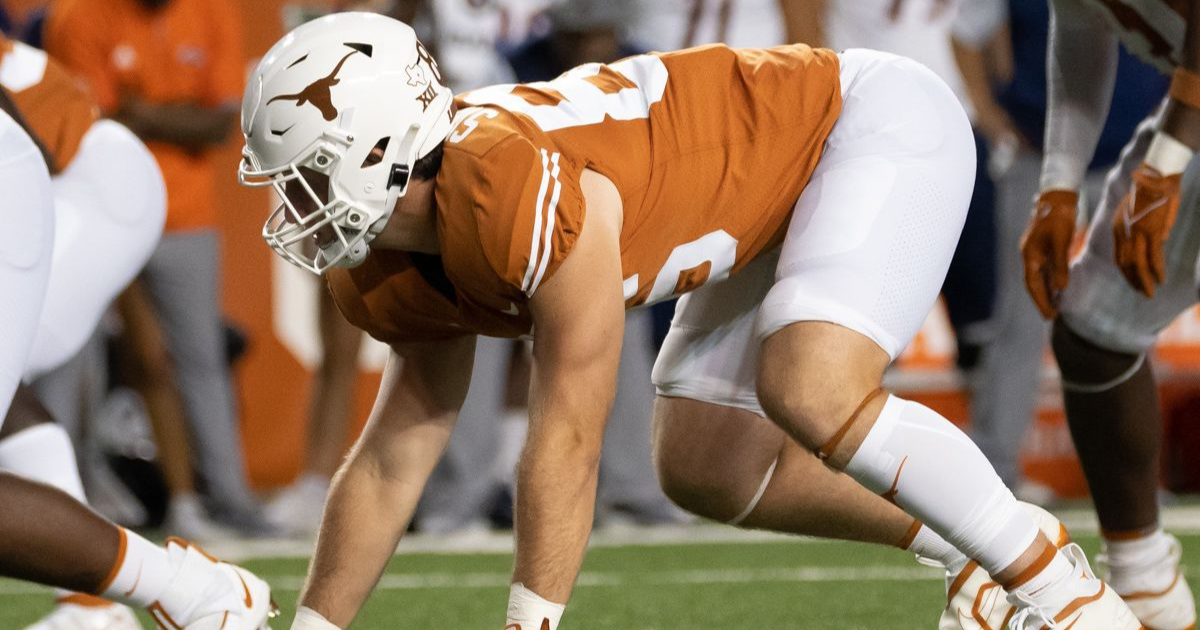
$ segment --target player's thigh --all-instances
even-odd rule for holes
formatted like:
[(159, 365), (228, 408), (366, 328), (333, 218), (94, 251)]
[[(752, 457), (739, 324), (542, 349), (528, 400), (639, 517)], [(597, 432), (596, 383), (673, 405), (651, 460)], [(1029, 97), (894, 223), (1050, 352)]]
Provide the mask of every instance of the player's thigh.
[(912, 339), (936, 301), (961, 233), (972, 191), (975, 149), (969, 124), (954, 94), (929, 70), (912, 61), (870, 51), (848, 51), (842, 54), (844, 107), (813, 177), (798, 201), (784, 241), (775, 281), (759, 312), (756, 334), (760, 341), (798, 322), (827, 322), (857, 332), (894, 359)]
[(50, 259), (53, 243), (53, 205), (47, 168), (32, 141), (8, 116), (0, 112), (0, 194), (5, 195), (0, 207), (0, 225), (4, 231), (0, 242), (0, 291), (5, 305), (0, 309), (0, 425), (7, 413), (14, 393), (22, 377), (40, 314), (50, 267)]
[(1112, 221), (1120, 202), (1128, 191), (1133, 170), (1141, 163), (1153, 133), (1153, 127), (1148, 120), (1140, 128), (1108, 175), (1096, 214), (1090, 224), (1085, 248), (1072, 265), (1069, 282), (1059, 305), (1062, 321), (1073, 331), (1095, 345), (1113, 351), (1130, 354), (1141, 354), (1153, 345), (1159, 332), (1179, 314), (1196, 302), (1196, 265), (1200, 249), (1200, 163), (1194, 160), (1185, 173), (1182, 185), (1181, 204), (1176, 223), (1164, 245), (1167, 278), (1150, 300), (1130, 286), (1115, 263)]
[(132, 133), (113, 121), (100, 121), (89, 129), (73, 162), (52, 181), (56, 211), (55, 244), (52, 267), (41, 320), (27, 367), (27, 379), (50, 370), (72, 358), (91, 335), (108, 305), (142, 268), (160, 239), (165, 213), (165, 189), (152, 155)]

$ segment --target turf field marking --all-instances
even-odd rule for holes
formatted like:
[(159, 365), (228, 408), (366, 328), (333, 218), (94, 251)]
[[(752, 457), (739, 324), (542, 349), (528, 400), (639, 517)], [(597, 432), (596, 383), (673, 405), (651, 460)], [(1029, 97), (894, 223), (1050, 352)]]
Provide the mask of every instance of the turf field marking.
[[(606, 587), (630, 585), (685, 585), (771, 583), (815, 583), (862, 581), (886, 582), (941, 579), (941, 571), (922, 567), (836, 567), (816, 568), (795, 568), (667, 571), (643, 573), (587, 572), (580, 574), (578, 585), (586, 587)], [(396, 591), (407, 590), (486, 589), (507, 587), (512, 579), (510, 573), (425, 573), (421, 574), (386, 574), (381, 579), (377, 589)], [(303, 582), (303, 576), (259, 574), (278, 592), (299, 592)], [(46, 588), (15, 582), (0, 583), (0, 596), (30, 595), (49, 592)]]

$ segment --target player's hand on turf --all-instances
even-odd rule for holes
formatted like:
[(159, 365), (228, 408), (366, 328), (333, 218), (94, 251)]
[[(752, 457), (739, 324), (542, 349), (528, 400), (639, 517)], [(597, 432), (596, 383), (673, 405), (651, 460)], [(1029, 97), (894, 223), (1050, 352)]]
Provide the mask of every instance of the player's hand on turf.
[(1131, 190), (1122, 200), (1114, 218), (1115, 260), (1130, 285), (1148, 297), (1153, 297), (1157, 287), (1165, 281), (1166, 271), (1163, 246), (1177, 215), (1181, 175), (1164, 176), (1153, 168), (1143, 164), (1133, 173)]
[(1020, 244), (1024, 262), (1026, 287), (1037, 308), (1046, 319), (1053, 319), (1057, 314), (1058, 297), (1068, 284), (1069, 251), (1074, 233), (1078, 195), (1075, 191), (1052, 190), (1043, 192), (1038, 196), (1032, 217)]

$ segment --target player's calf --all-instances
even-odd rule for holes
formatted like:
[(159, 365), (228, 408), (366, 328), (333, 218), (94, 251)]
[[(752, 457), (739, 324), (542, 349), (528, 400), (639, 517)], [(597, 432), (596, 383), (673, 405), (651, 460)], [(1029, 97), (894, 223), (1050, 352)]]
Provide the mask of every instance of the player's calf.
[(1108, 619), (1109, 623), (1094, 628), (1136, 629), (1120, 620), (1134, 618), (1118, 597), (1092, 576), (1082, 555), (1061, 553), (1021, 508), (976, 446), (957, 428), (930, 408), (877, 391), (883, 369), (891, 359), (868, 337), (833, 325), (804, 322), (787, 326), (764, 341), (759, 373), (759, 398), (768, 414), (800, 442), (814, 448), (826, 462), (919, 519), (980, 565), (1010, 592), (1016, 611), (1013, 619), (1024, 618), (1030, 625), (1013, 625), (1016, 629), (1035, 628), (1034, 620), (1060, 621), (1059, 617), (1074, 617), (1074, 610), (1087, 610), (1088, 620)]

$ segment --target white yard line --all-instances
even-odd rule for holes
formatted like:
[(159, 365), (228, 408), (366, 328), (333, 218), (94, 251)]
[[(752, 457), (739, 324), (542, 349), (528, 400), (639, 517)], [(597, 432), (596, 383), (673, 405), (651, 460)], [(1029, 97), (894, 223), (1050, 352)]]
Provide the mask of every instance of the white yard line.
[[(790, 542), (796, 544), (823, 544), (829, 541), (766, 532), (741, 530), (723, 524), (703, 524), (657, 527), (614, 526), (596, 532), (591, 539), (591, 548), (612, 548), (667, 545), (706, 544), (745, 544)], [(401, 555), (420, 553), (448, 554), (512, 553), (512, 536), (507, 533), (485, 532), (446, 535), (414, 534), (405, 537), (396, 552)], [(311, 554), (313, 541), (280, 540), (242, 541), (231, 540), (205, 543), (205, 549), (219, 557), (233, 561), (263, 558), (308, 558)], [(1200, 533), (1200, 505), (1170, 507), (1164, 510), (1163, 517), (1166, 529), (1178, 533), (1191, 534)], [(1098, 533), (1098, 526), (1093, 512), (1085, 507), (1057, 512), (1072, 533), (1094, 535)]]
[[(577, 582), (582, 587), (636, 585), (691, 585), (773, 583), (818, 583), (860, 581), (889, 582), (941, 579), (941, 572), (927, 567), (836, 567), (810, 568), (784, 568), (670, 571), (632, 574), (608, 572), (583, 572)], [(384, 575), (378, 584), (377, 590), (429, 590), (493, 588), (506, 588), (512, 579), (510, 573), (424, 573), (411, 575), (395, 574)], [(302, 584), (304, 576), (262, 574), (276, 592), (297, 592)], [(0, 596), (9, 596), (49, 593), (49, 589), (19, 582), (0, 581)]]

